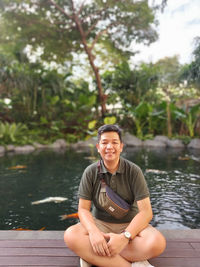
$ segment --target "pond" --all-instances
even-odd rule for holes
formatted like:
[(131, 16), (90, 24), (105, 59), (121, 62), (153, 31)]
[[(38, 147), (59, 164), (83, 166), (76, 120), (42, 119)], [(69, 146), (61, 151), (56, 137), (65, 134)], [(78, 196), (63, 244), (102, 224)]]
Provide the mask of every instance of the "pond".
[[(25, 155), (7, 155), (0, 158), (0, 221), (0, 230), (7, 230), (21, 228), (38, 230), (44, 227), (45, 230), (63, 230), (78, 221), (76, 219), (69, 219), (61, 221), (59, 216), (63, 214), (69, 214), (77, 212), (77, 192), (81, 176), (85, 167), (92, 163), (91, 158), (91, 151), (75, 151), (70, 149), (65, 151), (43, 151)], [(134, 162), (140, 166), (144, 173), (150, 190), (154, 217), (151, 224), (161, 229), (190, 228), (188, 229), (200, 228), (200, 150), (155, 149), (133, 148), (125, 148), (122, 156)], [(68, 199), (59, 203), (50, 202), (34, 205), (31, 203), (48, 197), (64, 197)], [(10, 168), (21, 164), (21, 169)], [(95, 151), (92, 155), (98, 157)]]

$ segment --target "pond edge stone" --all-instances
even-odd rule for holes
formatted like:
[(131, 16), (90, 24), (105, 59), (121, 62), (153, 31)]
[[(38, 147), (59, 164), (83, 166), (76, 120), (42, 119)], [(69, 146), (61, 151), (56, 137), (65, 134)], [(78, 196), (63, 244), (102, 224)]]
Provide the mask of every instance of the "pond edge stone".
[[(33, 145), (15, 146), (14, 145), (0, 146), (0, 154), (1, 158), (5, 154), (11, 152), (13, 152), (17, 154), (25, 154), (34, 152), (36, 150), (43, 150), (48, 149), (57, 150), (64, 149), (67, 147), (69, 147), (73, 149), (81, 149), (79, 150), (91, 149), (95, 148), (97, 141), (97, 137), (92, 137), (85, 141), (78, 141), (77, 143), (71, 144), (67, 143), (64, 139), (57, 139), (54, 143), (46, 145), (35, 142)], [(182, 141), (178, 139), (176, 139), (170, 140), (168, 137), (164, 136), (157, 136), (156, 135), (154, 139), (148, 139), (144, 141), (141, 140), (135, 136), (127, 132), (126, 132), (122, 138), (123, 138), (123, 143), (128, 147), (142, 147), (165, 148), (186, 148), (184, 147), (195, 149), (200, 149), (200, 138), (196, 138), (192, 139), (188, 145), (184, 145)]]
[(184, 148), (185, 146), (181, 140), (175, 139), (173, 140), (168, 140), (167, 142), (167, 146), (173, 148)]
[(143, 143), (140, 139), (135, 136), (130, 134), (131, 133), (126, 132), (123, 137), (122, 140), (123, 138), (123, 143), (127, 146), (142, 146), (143, 144)]
[(17, 146), (14, 148), (14, 152), (18, 154), (18, 153), (23, 154), (25, 154), (33, 152), (35, 149), (35, 147), (31, 145), (26, 145), (22, 146)]
[(192, 139), (188, 145), (188, 148), (199, 149), (200, 149), (200, 139), (199, 138), (196, 138)]
[(6, 151), (4, 147), (5, 146), (0, 146), (0, 156), (3, 155), (4, 155), (5, 151)]

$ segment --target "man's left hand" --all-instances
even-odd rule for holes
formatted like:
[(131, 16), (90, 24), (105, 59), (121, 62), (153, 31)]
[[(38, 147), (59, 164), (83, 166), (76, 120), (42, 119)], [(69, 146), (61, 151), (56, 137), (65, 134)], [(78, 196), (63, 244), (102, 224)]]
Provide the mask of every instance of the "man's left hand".
[(107, 241), (108, 246), (111, 256), (113, 256), (119, 254), (125, 247), (129, 242), (129, 240), (125, 238), (123, 234), (106, 233), (103, 233), (104, 236)]

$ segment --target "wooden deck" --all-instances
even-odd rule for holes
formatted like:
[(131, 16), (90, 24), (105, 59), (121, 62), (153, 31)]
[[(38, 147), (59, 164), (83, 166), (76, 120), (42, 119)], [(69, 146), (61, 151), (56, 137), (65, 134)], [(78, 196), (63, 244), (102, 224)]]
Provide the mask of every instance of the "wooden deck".
[[(41, 266), (55, 267), (56, 266), (77, 267), (80, 259), (71, 251), (66, 247), (63, 241), (63, 231), (46, 231), (42, 232), (34, 231), (27, 232), (5, 231), (0, 231), (0, 266)], [(200, 267), (200, 230), (172, 231), (163, 231), (163, 232), (167, 239), (167, 247), (164, 253), (158, 257), (150, 260), (150, 263), (157, 267)]]

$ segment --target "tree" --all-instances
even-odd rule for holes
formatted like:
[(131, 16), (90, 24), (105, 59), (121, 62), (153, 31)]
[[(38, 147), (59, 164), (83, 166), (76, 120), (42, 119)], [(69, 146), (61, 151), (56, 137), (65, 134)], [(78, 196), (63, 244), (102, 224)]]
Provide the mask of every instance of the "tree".
[[(26, 0), (22, 1), (14, 0), (1, 0), (1, 5), (2, 14), (6, 28), (4, 44), (12, 43), (14, 45), (17, 39), (17, 44), (24, 47), (28, 44), (32, 45), (35, 49), (39, 46), (44, 47), (43, 59), (50, 60), (64, 61), (72, 56), (71, 52), (84, 51), (87, 55), (91, 67), (94, 73), (100, 101), (103, 117), (106, 111), (106, 97), (102, 85), (97, 62), (95, 60), (95, 47), (98, 43), (104, 47), (109, 46), (117, 52), (126, 55), (130, 55), (129, 47), (132, 41), (149, 44), (155, 40), (157, 35), (153, 27), (155, 20), (155, 13), (157, 8), (150, 7), (147, 0), (136, 1), (128, 0), (97, 0), (85, 1), (71, 0), (67, 1), (63, 0)], [(166, 2), (162, 0), (162, 4)]]
[(143, 63), (139, 66), (137, 68), (131, 69), (129, 64), (125, 61), (121, 62), (123, 63), (117, 65), (113, 71), (109, 71), (105, 72), (103, 76), (104, 88), (110, 92), (110, 95), (115, 94), (119, 97), (122, 104), (125, 109), (129, 106), (136, 106), (142, 101), (152, 99), (152, 97), (148, 94), (151, 89), (153, 96), (153, 92), (158, 84), (158, 72), (156, 67), (152, 63), (148, 64)]
[(183, 66), (180, 77), (181, 80), (185, 80), (187, 81), (189, 85), (195, 86), (196, 88), (200, 89), (200, 37), (197, 37), (193, 40), (195, 40), (195, 47), (192, 54), (193, 54), (194, 59), (193, 60), (191, 63)]
[(179, 61), (178, 56), (173, 56), (175, 57), (168, 57), (161, 59), (154, 65), (158, 67), (159, 71), (158, 70), (159, 79), (159, 83), (160, 87), (162, 87), (163, 92), (165, 95), (165, 99), (167, 104), (166, 109), (167, 117), (167, 121), (168, 137), (172, 137), (172, 120), (171, 116), (172, 116), (170, 107), (172, 99), (171, 98), (171, 89), (179, 84), (180, 65)]
[(170, 85), (171, 86), (175, 86), (179, 84), (179, 77), (181, 65), (180, 65), (178, 56), (175, 56), (171, 57), (166, 57), (159, 60), (155, 63), (155, 65), (158, 69), (159, 81), (159, 85), (162, 87), (166, 87)]

